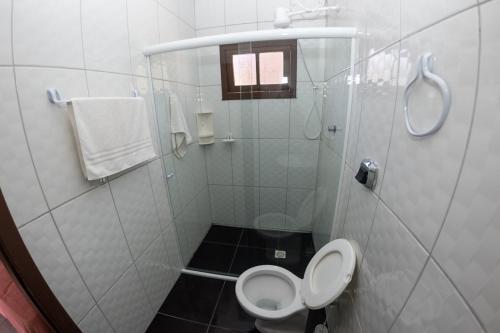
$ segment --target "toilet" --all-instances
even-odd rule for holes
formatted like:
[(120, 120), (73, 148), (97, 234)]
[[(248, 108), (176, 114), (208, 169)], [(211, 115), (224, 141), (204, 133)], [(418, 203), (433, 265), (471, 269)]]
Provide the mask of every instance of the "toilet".
[(235, 290), (238, 301), (245, 311), (256, 318), (255, 327), (262, 333), (275, 333), (279, 332), (294, 333), (303, 333), (306, 325), (308, 309), (318, 309), (323, 308), (334, 301), (345, 289), (351, 280), (355, 267), (356, 257), (354, 249), (350, 242), (344, 239), (336, 239), (326, 244), (316, 253), (307, 266), (303, 280), (286, 269), (272, 265), (264, 265), (252, 267), (241, 274), (237, 281)]

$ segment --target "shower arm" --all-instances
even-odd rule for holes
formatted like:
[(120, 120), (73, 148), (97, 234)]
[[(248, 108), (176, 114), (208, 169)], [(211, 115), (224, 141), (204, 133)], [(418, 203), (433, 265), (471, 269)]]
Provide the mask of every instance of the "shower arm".
[(330, 10), (339, 11), (340, 9), (340, 7), (336, 6), (321, 6), (323, 7), (313, 8), (314, 9), (305, 8), (302, 10), (298, 10), (289, 12), (288, 15), (289, 17), (306, 14), (310, 14), (314, 13), (330, 11)]

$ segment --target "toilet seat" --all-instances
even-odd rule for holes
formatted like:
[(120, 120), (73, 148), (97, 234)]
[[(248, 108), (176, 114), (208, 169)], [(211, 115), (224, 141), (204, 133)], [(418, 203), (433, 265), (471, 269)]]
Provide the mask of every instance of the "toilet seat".
[(286, 318), (297, 312), (307, 308), (314, 309), (322, 308), (334, 301), (344, 290), (351, 280), (355, 265), (356, 256), (353, 248), (349, 241), (341, 238), (328, 243), (317, 252), (308, 264), (302, 280), (289, 271), (278, 266), (270, 265), (255, 266), (247, 270), (238, 278), (235, 289), (237, 298), (241, 306), (250, 314), (255, 317), (266, 320), (276, 320)]

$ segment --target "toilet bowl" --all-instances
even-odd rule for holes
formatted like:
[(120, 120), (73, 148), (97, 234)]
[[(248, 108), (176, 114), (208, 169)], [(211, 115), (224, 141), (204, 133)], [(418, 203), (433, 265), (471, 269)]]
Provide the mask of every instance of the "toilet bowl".
[[(281, 332), (302, 332), (307, 316), (302, 315), (306, 309), (320, 309), (333, 302), (344, 290), (350, 282), (354, 271), (356, 258), (354, 248), (348, 240), (338, 239), (328, 243), (317, 252), (308, 264), (302, 280), (286, 269), (272, 265), (264, 265), (252, 267), (241, 274), (237, 281), (235, 290), (238, 301), (246, 312), (257, 318), (256, 325), (262, 333)], [(303, 325), (298, 324), (299, 320), (303, 320)]]

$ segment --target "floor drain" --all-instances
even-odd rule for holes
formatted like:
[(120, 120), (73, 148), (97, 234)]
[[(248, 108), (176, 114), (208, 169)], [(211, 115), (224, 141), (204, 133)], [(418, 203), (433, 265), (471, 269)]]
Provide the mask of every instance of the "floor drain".
[(286, 257), (286, 251), (280, 250), (275, 250), (275, 258), (285, 259)]

